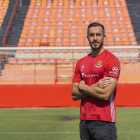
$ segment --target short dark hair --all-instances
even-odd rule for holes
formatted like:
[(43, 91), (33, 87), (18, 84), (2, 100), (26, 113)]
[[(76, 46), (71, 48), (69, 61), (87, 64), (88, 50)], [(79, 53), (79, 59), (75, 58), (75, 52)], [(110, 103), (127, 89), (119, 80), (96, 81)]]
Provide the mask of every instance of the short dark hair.
[(88, 27), (87, 34), (90, 27), (92, 27), (101, 26), (103, 30), (103, 34), (105, 34), (105, 29), (103, 25), (97, 22), (94, 22), (88, 25)]

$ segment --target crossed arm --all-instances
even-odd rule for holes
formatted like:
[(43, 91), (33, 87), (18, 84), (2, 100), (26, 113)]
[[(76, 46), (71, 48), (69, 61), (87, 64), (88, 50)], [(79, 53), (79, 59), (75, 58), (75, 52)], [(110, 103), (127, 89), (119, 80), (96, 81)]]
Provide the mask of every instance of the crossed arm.
[(106, 101), (109, 100), (110, 96), (111, 98), (111, 95), (115, 89), (117, 84), (117, 80), (113, 78), (109, 77), (104, 77), (104, 78), (98, 81), (97, 83), (90, 86), (86, 85), (84, 81), (82, 81), (79, 83), (72, 83), (72, 98), (74, 101), (82, 99), (88, 97), (86, 96), (90, 96), (97, 99)]

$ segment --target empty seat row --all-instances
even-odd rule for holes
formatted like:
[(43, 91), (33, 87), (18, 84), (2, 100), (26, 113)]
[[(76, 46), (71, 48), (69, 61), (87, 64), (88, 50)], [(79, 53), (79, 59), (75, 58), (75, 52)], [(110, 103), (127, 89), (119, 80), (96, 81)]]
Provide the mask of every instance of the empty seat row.
[[(10, 64), (43, 64), (41, 63), (46, 64), (48, 64), (48, 66), (52, 64), (72, 64), (70, 65), (74, 64), (75, 65), (78, 59), (81, 59), (79, 58), (75, 59), (71, 58), (70, 60), (70, 58), (68, 59), (64, 58), (66, 59), (56, 58), (25, 58), (27, 59), (23, 58), (10, 58), (8, 63)], [(117, 59), (121, 60), (120, 61), (120, 62), (125, 64), (126, 63), (138, 63), (139, 61), (139, 59), (130, 58), (126, 57), (122, 57)], [(8, 68), (8, 65), (6, 65), (5, 69), (6, 69)], [(13, 65), (9, 65), (9, 66), (14, 67), (16, 66)], [(19, 66), (21, 65), (17, 65)]]
[(25, 58), (27, 59), (20, 58), (16, 59), (18, 58), (10, 58), (9, 60), (9, 64), (33, 64), (37, 63), (41, 64), (39, 63), (52, 64), (57, 64), (55, 63), (60, 64), (70, 64), (76, 61), (77, 60), (69, 59), (60, 59), (56, 58), (58, 59), (54, 58), (32, 58), (34, 59), (30, 58)]
[[(0, 76), (0, 80), (1, 82), (0, 84), (9, 83), (11, 83), (14, 84), (11, 82), (18, 83), (16, 82), (21, 83), (27, 84), (34, 83), (41, 83), (46, 82), (46, 84), (52, 83), (53, 85), (56, 81), (55, 79), (57, 76), (57, 79), (63, 79), (67, 80), (65, 82), (71, 83), (72, 82), (68, 80), (68, 78), (72, 79), (73, 75), (73, 71), (76, 63), (73, 64), (74, 60), (66, 59), (57, 59), (58, 63), (57, 67), (54, 63), (55, 60), (56, 62), (56, 59), (45, 59), (44, 57), (44, 60), (42, 59), (41, 58), (39, 63), (34, 63), (34, 60), (29, 60), (28, 59), (29, 63), (25, 63), (25, 60), (21, 62), (20, 63), (18, 58), (16, 61), (16, 64), (11, 58), (9, 61), (10, 64), (6, 64), (5, 67), (6, 68), (2, 70), (2, 76)], [(134, 59), (128, 60), (130, 59), (126, 58), (119, 58), (122, 63), (121, 64), (121, 72), (119, 80), (119, 82), (139, 82), (139, 76), (140, 72), (139, 71), (140, 67), (140, 63)], [(41, 61), (44, 63), (40, 63)], [(22, 60), (24, 59), (19, 59)]]

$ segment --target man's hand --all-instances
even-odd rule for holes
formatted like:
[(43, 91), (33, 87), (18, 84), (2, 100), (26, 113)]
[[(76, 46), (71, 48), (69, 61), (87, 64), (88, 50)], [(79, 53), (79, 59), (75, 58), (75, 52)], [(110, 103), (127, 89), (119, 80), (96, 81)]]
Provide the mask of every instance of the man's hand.
[(108, 84), (111, 84), (112, 80), (111, 82), (111, 77), (104, 77), (104, 78), (99, 80), (95, 85), (96, 86), (102, 88), (104, 88), (110, 85)]
[(82, 82), (81, 80), (78, 87), (80, 91), (81, 90), (82, 90), (85, 84), (85, 81), (83, 79)]
[[(95, 84), (92, 86), (98, 86), (96, 87), (104, 88), (110, 85), (108, 84), (111, 84), (112, 80), (111, 82), (111, 77), (103, 77), (105, 78), (101, 79)], [(80, 81), (79, 85), (79, 89), (82, 90), (84, 88), (85, 82), (83, 79), (82, 81)]]
[[(71, 95), (72, 93), (72, 98), (74, 101), (86, 98), (88, 95), (81, 90), (79, 88), (79, 83), (72, 83), (72, 90)], [(83, 81), (83, 83), (84, 83), (84, 82)]]

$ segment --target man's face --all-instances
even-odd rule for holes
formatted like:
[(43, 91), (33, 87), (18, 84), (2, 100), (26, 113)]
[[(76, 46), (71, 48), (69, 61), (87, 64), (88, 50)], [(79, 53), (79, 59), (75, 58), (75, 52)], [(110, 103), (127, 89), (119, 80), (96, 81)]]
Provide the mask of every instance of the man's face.
[(95, 27), (90, 27), (87, 34), (87, 39), (88, 37), (89, 43), (90, 45), (93, 50), (97, 50), (103, 46), (103, 41), (105, 36), (103, 32), (103, 30), (101, 26), (97, 26)]

